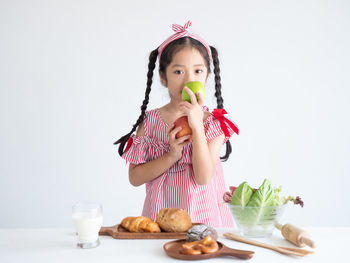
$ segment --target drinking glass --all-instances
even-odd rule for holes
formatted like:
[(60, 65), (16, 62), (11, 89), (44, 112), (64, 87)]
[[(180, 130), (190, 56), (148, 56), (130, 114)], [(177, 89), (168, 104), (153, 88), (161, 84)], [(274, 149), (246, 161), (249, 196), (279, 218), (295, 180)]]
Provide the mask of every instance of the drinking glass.
[(94, 248), (100, 245), (99, 236), (99, 232), (102, 225), (103, 218), (102, 213), (102, 205), (95, 203), (78, 203), (72, 206), (72, 218), (73, 224), (77, 232), (78, 236), (78, 242), (77, 246), (81, 248)]

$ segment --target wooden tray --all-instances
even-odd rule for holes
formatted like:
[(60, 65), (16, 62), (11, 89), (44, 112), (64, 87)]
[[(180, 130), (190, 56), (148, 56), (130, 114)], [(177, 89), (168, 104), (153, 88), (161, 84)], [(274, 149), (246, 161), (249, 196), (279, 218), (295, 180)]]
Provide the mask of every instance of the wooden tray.
[(99, 230), (99, 235), (109, 235), (116, 239), (185, 239), (187, 235), (187, 232), (171, 232), (149, 233), (136, 233), (130, 232), (128, 231), (119, 224), (117, 224), (117, 225), (109, 227), (101, 227), (100, 232)]
[(219, 246), (219, 250), (216, 252), (210, 254), (190, 255), (186, 255), (181, 253), (182, 244), (186, 242), (186, 240), (182, 239), (178, 240), (176, 240), (168, 242), (164, 244), (163, 248), (167, 255), (170, 257), (183, 260), (199, 260), (213, 258), (218, 257), (229, 256), (238, 258), (243, 259), (249, 259), (253, 257), (254, 253), (255, 252), (251, 251), (239, 250), (227, 247), (225, 245), (218, 241), (217, 242)]

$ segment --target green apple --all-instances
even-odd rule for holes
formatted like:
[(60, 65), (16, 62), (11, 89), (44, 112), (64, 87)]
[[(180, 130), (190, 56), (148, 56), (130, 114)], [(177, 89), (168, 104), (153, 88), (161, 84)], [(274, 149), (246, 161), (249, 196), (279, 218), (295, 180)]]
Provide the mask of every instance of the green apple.
[[(201, 82), (197, 81), (193, 81), (185, 84), (185, 86), (186, 86), (195, 94), (199, 92), (201, 93), (204, 99), (206, 99), (206, 92), (204, 86)], [(185, 101), (191, 102), (191, 100), (189, 95), (183, 88), (182, 93), (182, 100)], [(197, 100), (199, 99), (198, 96), (196, 96)]]

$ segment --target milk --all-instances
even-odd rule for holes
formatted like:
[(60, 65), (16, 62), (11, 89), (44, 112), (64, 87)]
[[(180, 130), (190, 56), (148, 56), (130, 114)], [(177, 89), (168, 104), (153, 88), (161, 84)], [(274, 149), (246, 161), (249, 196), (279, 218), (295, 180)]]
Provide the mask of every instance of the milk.
[(101, 213), (100, 213), (96, 210), (93, 210), (89, 211), (79, 211), (75, 212), (72, 216), (73, 224), (78, 234), (78, 238), (80, 243), (90, 243), (94, 242), (98, 240), (98, 234), (100, 229), (102, 225), (103, 218)]

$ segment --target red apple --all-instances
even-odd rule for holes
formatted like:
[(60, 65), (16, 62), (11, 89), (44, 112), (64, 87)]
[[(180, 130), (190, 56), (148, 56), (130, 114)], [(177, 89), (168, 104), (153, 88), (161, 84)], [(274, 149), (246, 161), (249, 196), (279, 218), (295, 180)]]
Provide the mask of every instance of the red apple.
[(176, 139), (180, 138), (180, 137), (188, 135), (192, 135), (192, 130), (189, 125), (187, 116), (183, 116), (179, 118), (174, 122), (175, 127), (174, 125), (174, 129), (175, 128), (179, 126), (183, 127), (182, 128), (182, 130), (181, 130), (175, 135)]

